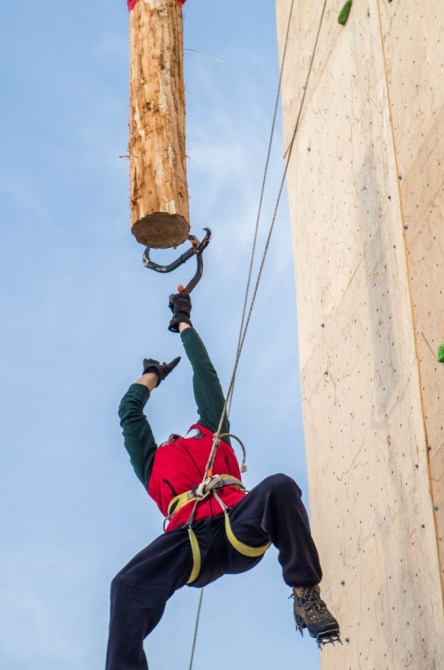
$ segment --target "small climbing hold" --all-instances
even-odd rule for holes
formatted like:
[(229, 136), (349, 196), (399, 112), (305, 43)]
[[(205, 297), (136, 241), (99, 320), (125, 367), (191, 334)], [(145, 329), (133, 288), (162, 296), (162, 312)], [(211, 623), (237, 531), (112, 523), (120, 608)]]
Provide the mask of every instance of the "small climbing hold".
[(444, 363), (444, 341), (441, 341), (438, 348), (438, 362), (443, 363)]
[(347, 1), (341, 10), (338, 16), (338, 23), (343, 26), (345, 26), (349, 16), (353, 0), (347, 0)]

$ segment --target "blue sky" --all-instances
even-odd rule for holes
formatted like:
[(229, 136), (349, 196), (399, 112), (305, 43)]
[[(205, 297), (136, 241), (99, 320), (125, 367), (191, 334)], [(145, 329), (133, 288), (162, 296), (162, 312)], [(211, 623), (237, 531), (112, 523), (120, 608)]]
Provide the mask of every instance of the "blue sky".
[[(167, 360), (182, 353), (180, 339), (167, 331), (169, 294), (195, 271), (191, 264), (168, 276), (155, 275), (141, 266), (142, 249), (130, 233), (126, 152), (128, 112), (128, 17), (125, 1), (56, 2), (52, 0), (27, 0), (3, 6), (0, 33), (2, 95), (0, 184), (2, 225), (1, 280), (2, 431), (0, 585), (3, 606), (0, 615), (0, 668), (6, 670), (96, 670), (104, 666), (108, 619), (109, 583), (116, 572), (162, 530), (162, 518), (133, 473), (122, 443), (117, 416), (119, 399), (139, 373), (144, 355)], [(204, 225), (213, 228), (213, 240), (205, 255), (205, 275), (193, 294), (193, 321), (206, 343), (226, 389), (231, 377), (254, 227), (279, 75), (274, 2), (188, 0), (184, 8), (187, 103), (187, 146), (192, 232), (200, 238)], [(283, 471), (297, 479), (308, 502), (299, 387), (293, 266), (287, 202), (284, 197), (240, 366), (231, 414), (232, 430), (246, 443), (249, 470), (244, 480), (249, 488), (269, 474)], [(246, 575), (226, 577), (205, 590), (194, 669), (227, 667), (226, 652), (244, 667), (316, 670), (319, 661), (315, 643), (295, 633), (288, 587), (283, 583), (275, 549), (271, 549), (258, 567)], [(150, 670), (188, 669), (199, 591), (185, 587), (169, 602), (164, 618), (146, 644)], [(155, 394), (146, 409), (159, 442), (171, 432), (184, 432), (195, 419), (189, 363), (185, 360)], [(269, 225), (283, 168), (280, 118), (263, 212), (264, 230)], [(169, 259), (166, 251), (152, 258)]]

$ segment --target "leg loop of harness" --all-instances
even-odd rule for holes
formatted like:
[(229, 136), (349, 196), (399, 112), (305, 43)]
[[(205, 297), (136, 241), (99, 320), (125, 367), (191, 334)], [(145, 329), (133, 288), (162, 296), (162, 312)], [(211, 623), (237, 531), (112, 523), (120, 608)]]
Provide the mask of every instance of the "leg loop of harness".
[(201, 553), (198, 541), (196, 536), (190, 525), (187, 527), (192, 552), (193, 564), (192, 570), (189, 578), (186, 584), (190, 584), (196, 580), (199, 575), (201, 568)]
[[(242, 542), (235, 536), (231, 526), (229, 515), (229, 509), (219, 496), (216, 490), (218, 488), (222, 488), (222, 484), (217, 485), (216, 481), (211, 489), (205, 492), (203, 498), (212, 494), (215, 499), (223, 510), (225, 519), (225, 530), (227, 538), (230, 543), (236, 551), (245, 556), (252, 558), (257, 558), (263, 555), (271, 545), (270, 542), (259, 547), (252, 547)], [(197, 505), (202, 498), (197, 498), (193, 507), (193, 509), (187, 524), (187, 528), (190, 540), (193, 560), (193, 567), (187, 584), (190, 584), (196, 580), (199, 575), (201, 568), (201, 553), (197, 538), (191, 527)], [(212, 480), (217, 480), (217, 476), (212, 478)]]
[(252, 547), (243, 543), (237, 539), (232, 530), (229, 515), (229, 511), (227, 507), (214, 490), (213, 495), (224, 511), (225, 521), (225, 529), (227, 537), (231, 545), (241, 554), (248, 557), (258, 557), (263, 555), (270, 546), (271, 542), (259, 547)]
[(227, 537), (231, 545), (240, 553), (245, 556), (250, 557), (258, 557), (263, 555), (267, 550), (270, 546), (271, 543), (268, 543), (259, 547), (252, 547), (243, 543), (235, 537), (231, 527), (228, 510), (225, 510), (225, 529)]

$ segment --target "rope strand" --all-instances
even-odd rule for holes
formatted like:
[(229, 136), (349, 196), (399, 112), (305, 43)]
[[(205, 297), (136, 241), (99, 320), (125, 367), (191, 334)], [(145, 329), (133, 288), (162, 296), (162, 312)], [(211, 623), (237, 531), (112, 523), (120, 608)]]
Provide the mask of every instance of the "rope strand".
[[(240, 335), (240, 339), (238, 344), (233, 371), (230, 382), (219, 425), (215, 435), (219, 438), (224, 420), (227, 415), (227, 407), (233, 392), (237, 370), (255, 302), (264, 266), (276, 220), (279, 206), (292, 153), (303, 109), (318, 43), (326, 7), (327, 0), (324, 0), (320, 21), (310, 62), (297, 116), (294, 130), (290, 144), (286, 153), (286, 159), (285, 166), (278, 192), (276, 203), (259, 269), (244, 328)], [(216, 443), (213, 441), (213, 447), (211, 451), (206, 470), (211, 470), (217, 449)]]
[(200, 594), (196, 621), (195, 626), (193, 641), (189, 670), (192, 670), (196, 645), (198, 629), (200, 618), (200, 614), (202, 605), (203, 595), (204, 590), (202, 587)]
[(284, 170), (279, 189), (276, 203), (266, 242), (250, 306), (244, 329), (239, 342), (233, 373), (227, 395), (227, 399), (233, 392), (234, 381), (240, 357), (244, 343), (255, 301), (271, 239), (276, 219), (282, 193), (287, 173), (291, 158), (293, 148), (299, 126), (309, 82), (310, 77), (319, 39), (321, 29), (325, 12), (327, 0), (324, 0), (321, 16), (310, 63), (298, 113), (292, 138), (287, 153), (287, 157)]
[[(304, 105), (310, 77), (325, 13), (327, 0), (324, 1), (314, 46), (298, 113), (292, 138), (286, 153), (286, 162), (278, 193), (277, 199), (256, 281), (246, 320), (245, 319), (254, 258), (263, 199), (276, 118), (284, 65), (289, 36), (294, 0), (292, 0), (288, 22), (285, 45), (282, 59), (278, 93), (275, 108), (261, 192), (257, 219), (244, 304), (238, 343), (233, 371), (218, 427), (213, 439), (213, 444), (207, 464), (205, 476), (212, 469), (220, 440), (222, 427), (225, 417), (229, 415), (227, 412), (228, 402), (231, 410), (231, 403), (237, 370), (244, 344), (259, 286), (275, 223), (285, 181)], [(190, 665), (188, 670), (192, 670), (195, 649), (203, 595), (202, 588), (198, 609)]]
[[(260, 220), (267, 176), (275, 128), (281, 90), (281, 86), (288, 45), (291, 24), (291, 20), (293, 13), (294, 0), (292, 0), (289, 15), (284, 48), (280, 69), (280, 74), (275, 102), (274, 111), (265, 165), (256, 220), (252, 249), (246, 288), (238, 341), (238, 348), (241, 340), (244, 323), (250, 286), (257, 241)], [(233, 396), (232, 392), (229, 402), (227, 413), (229, 417)]]
[[(225, 417), (229, 417), (237, 369), (251, 313), (260, 279), (260, 274), (256, 285), (252, 303), (245, 328), (245, 333), (243, 330), (246, 313), (256, 247), (261, 214), (270, 157), (276, 122), (282, 80), (286, 57), (294, 5), (294, 0), (292, 0), (287, 24), (287, 28), (284, 49), (280, 69), (280, 74), (275, 102), (272, 124), (268, 146), (263, 178), (256, 221), (248, 276), (240, 327), (234, 368), (227, 393), (218, 428), (215, 434), (219, 437)], [(218, 445), (213, 440), (213, 446), (206, 467), (206, 472), (210, 469), (211, 471)], [(278, 202), (279, 202), (283, 185), (281, 185)], [(269, 239), (264, 253), (266, 254), (268, 249)], [(263, 257), (260, 273), (261, 274), (264, 261)], [(276, 216), (273, 217), (272, 225), (273, 227)], [(285, 169), (283, 180), (285, 180), (286, 171)]]

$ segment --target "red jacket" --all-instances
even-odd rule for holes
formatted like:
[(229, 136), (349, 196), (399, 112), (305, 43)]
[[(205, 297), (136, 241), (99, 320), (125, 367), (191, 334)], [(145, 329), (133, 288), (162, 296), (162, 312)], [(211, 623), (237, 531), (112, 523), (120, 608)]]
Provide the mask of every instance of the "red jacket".
[[(181, 437), (173, 442), (158, 447), (154, 459), (153, 467), (148, 485), (148, 494), (154, 499), (163, 515), (167, 516), (168, 505), (175, 496), (190, 490), (200, 483), (203, 479), (207, 462), (213, 443), (213, 433), (205, 427), (199, 424), (195, 424), (189, 429), (198, 428), (203, 435), (199, 437)], [(213, 470), (213, 474), (227, 474), (241, 479), (238, 461), (231, 446), (222, 441), (217, 451)], [(216, 516), (223, 512), (222, 508), (214, 498), (210, 496), (198, 504), (193, 521)], [(168, 523), (167, 532), (187, 523), (196, 500), (191, 500), (177, 511)], [(232, 486), (226, 486), (217, 493), (228, 508), (234, 505), (246, 494)]]

